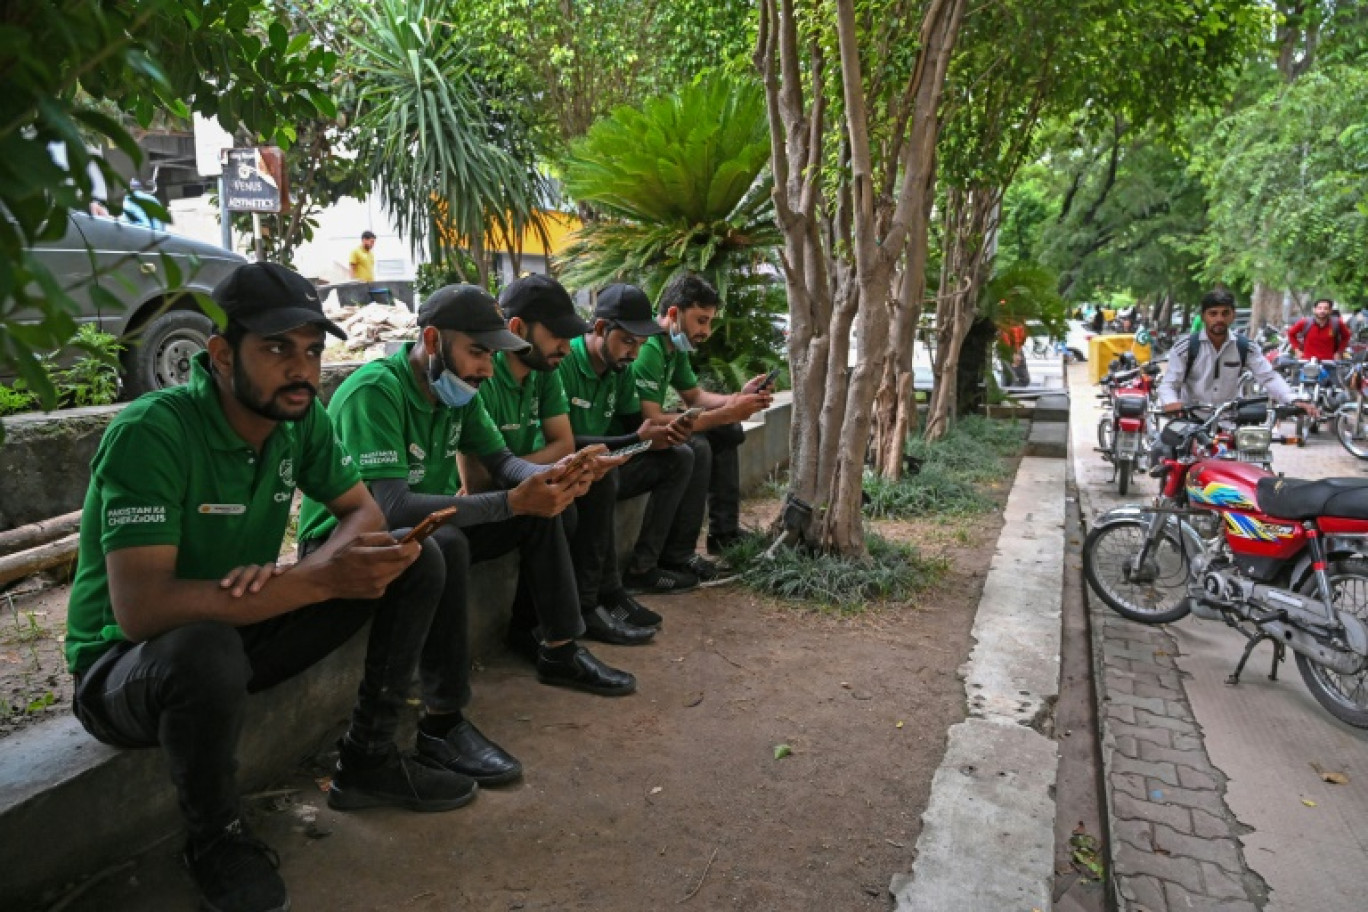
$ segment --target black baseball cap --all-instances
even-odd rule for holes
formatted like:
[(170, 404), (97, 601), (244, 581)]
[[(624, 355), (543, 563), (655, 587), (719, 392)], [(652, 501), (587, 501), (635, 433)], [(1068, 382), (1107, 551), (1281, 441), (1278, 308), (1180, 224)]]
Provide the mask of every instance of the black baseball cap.
[(633, 335), (644, 337), (661, 334), (666, 331), (653, 317), (653, 310), (649, 299), (641, 289), (632, 285), (617, 283), (608, 286), (599, 292), (593, 317), (610, 321)]
[(286, 267), (276, 263), (256, 262), (239, 266), (213, 290), (211, 296), (232, 322), (238, 323), (249, 331), (261, 335), (276, 335), (307, 324), (319, 325), (335, 337), (347, 339), (346, 333), (324, 315), (317, 288), (313, 283)]
[(515, 280), (502, 290), (499, 296), (499, 303), (506, 318), (520, 317), (523, 321), (543, 324), (552, 334), (561, 339), (573, 339), (588, 333), (591, 328), (577, 313), (570, 295), (558, 281), (546, 275), (531, 274)]
[(429, 326), (463, 332), (478, 343), (493, 351), (520, 351), (530, 347), (529, 343), (508, 330), (503, 316), (493, 297), (482, 288), (468, 284), (454, 284), (441, 287), (425, 300), (418, 313), (418, 325), (425, 328)]

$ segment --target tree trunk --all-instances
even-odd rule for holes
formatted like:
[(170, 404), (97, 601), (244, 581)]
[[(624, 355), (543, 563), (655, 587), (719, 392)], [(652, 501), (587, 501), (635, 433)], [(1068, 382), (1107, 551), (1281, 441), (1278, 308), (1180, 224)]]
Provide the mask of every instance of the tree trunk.
[[(825, 120), (825, 46), (815, 39), (803, 48), (795, 0), (761, 0), (755, 64), (764, 78), (772, 151), (776, 220), (784, 236), (782, 257), (790, 307), (789, 355), (794, 391), (790, 493), (818, 508), (815, 545), (853, 557), (865, 554), (861, 490), (875, 392), (888, 370), (894, 268), (914, 240), (926, 237), (929, 182), (904, 179), (886, 226), (879, 222), (886, 202), (876, 199), (879, 182), (872, 166), (854, 0), (836, 0), (836, 30), (844, 114), (839, 133)], [(913, 133), (898, 160), (881, 164), (907, 174), (922, 174), (933, 152), (940, 93), (966, 0), (932, 0), (922, 21), (918, 63), (903, 97), (916, 98)], [(824, 142), (840, 142), (840, 156), (849, 166), (835, 185), (823, 186)], [(860, 330), (855, 368), (848, 370), (850, 328), (858, 316)], [(893, 396), (910, 389), (895, 380)]]
[(1282, 292), (1262, 283), (1256, 283), (1251, 296), (1251, 310), (1249, 328), (1251, 336), (1261, 327), (1265, 325), (1280, 327), (1283, 321), (1283, 296)]

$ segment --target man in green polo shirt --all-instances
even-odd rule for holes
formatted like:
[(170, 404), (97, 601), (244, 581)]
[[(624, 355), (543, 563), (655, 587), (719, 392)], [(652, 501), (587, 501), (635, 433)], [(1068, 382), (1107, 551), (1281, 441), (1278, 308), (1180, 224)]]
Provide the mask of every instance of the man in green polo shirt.
[(631, 369), (645, 418), (664, 419), (666, 391), (673, 387), (688, 408), (703, 409), (693, 424), (689, 444), (695, 455), (690, 483), (681, 500), (670, 542), (660, 555), (660, 564), (669, 570), (692, 573), (705, 582), (720, 581), (721, 573), (717, 565), (695, 552), (706, 509), (708, 520), (708, 551), (717, 555), (739, 535), (740, 476), (738, 447), (745, 441), (740, 423), (770, 405), (771, 395), (763, 386), (765, 375), (750, 379), (738, 394), (724, 395), (701, 389), (687, 355), (710, 338), (712, 322), (722, 301), (715, 290), (704, 278), (684, 272), (667, 284), (660, 297), (658, 323), (663, 332), (648, 339)]
[[(343, 445), (347, 447), (392, 528), (412, 526), (434, 511), (455, 506), (459, 511), (431, 537), (443, 555), (446, 571), (438, 586), (439, 606), (420, 664), (426, 714), (419, 724), (418, 752), (487, 786), (509, 782), (521, 775), (521, 764), (462, 717), (470, 696), (470, 665), (468, 588), (470, 565), (518, 548), (523, 558), (538, 564), (532, 595), (543, 638), (536, 658), (539, 681), (614, 697), (635, 691), (634, 676), (605, 665), (575, 641), (584, 631), (578, 603), (573, 597), (573, 567), (559, 516), (582, 490), (580, 475), (562, 477), (563, 464), (546, 467), (512, 456), (478, 396), (478, 388), (493, 375), (493, 352), (526, 348), (527, 342), (509, 332), (492, 296), (474, 285), (449, 285), (435, 291), (419, 311), (420, 339), (388, 358), (366, 364), (341, 384), (327, 408)], [(300, 548), (307, 551), (331, 534), (333, 523), (320, 504), (306, 497), (300, 515)], [(463, 453), (473, 455), (504, 490), (464, 494), (456, 456)]]
[[(93, 736), (116, 747), (162, 747), (189, 832), (184, 859), (209, 907), (240, 912), (283, 910), (290, 904), (272, 852), (246, 832), (235, 787), (236, 749), (248, 694), (266, 689), (315, 663), (372, 620), (362, 681), (329, 795), (330, 805), (346, 809), (385, 804), (432, 812), (458, 807), (474, 798), (477, 785), (469, 778), (401, 756), (394, 742), (405, 695), (436, 608), (441, 556), (434, 544), (396, 543), (316, 397), (325, 331), (345, 337), (323, 314), (314, 285), (277, 264), (255, 263), (237, 268), (213, 293), (228, 322), (194, 361), (190, 384), (144, 395), (114, 419), (97, 449), (83, 511), (77, 574), (71, 591), (65, 649), (75, 684), (74, 712)], [(288, 568), (276, 564), (296, 487), (324, 504), (338, 526), (331, 542)]]
[[(655, 446), (595, 483), (577, 503), (578, 525), (570, 539), (582, 604), (603, 604), (618, 618), (642, 627), (659, 623), (659, 617), (627, 595), (628, 587), (657, 595), (683, 591), (698, 585), (693, 575), (672, 573), (657, 566), (657, 557), (671, 531), (674, 518), (692, 470), (693, 455), (687, 444), (689, 419), (644, 420), (629, 367), (647, 337), (663, 331), (652, 319), (649, 299), (636, 287), (615, 283), (598, 292), (592, 332), (572, 341), (569, 354), (557, 369), (570, 405), (570, 419), (578, 446), (602, 444), (612, 449), (647, 440)], [(645, 518), (623, 574), (619, 574), (613, 522), (615, 504), (619, 499), (649, 493)], [(624, 488), (627, 471), (633, 470), (631, 488)], [(634, 432), (620, 433), (622, 427), (636, 427)]]
[[(576, 312), (571, 297), (557, 281), (549, 276), (533, 274), (516, 279), (500, 292), (499, 302), (512, 332), (530, 343), (527, 349), (495, 353), (493, 378), (480, 386), (480, 398), (513, 454), (534, 463), (547, 465), (567, 456), (577, 448), (565, 394), (557, 368), (569, 352), (571, 342), (590, 330)], [(584, 618), (587, 637), (616, 645), (641, 645), (652, 640), (661, 617), (621, 592), (604, 600), (577, 600)], [(544, 562), (529, 554), (520, 564), (519, 587), (510, 622), (509, 643), (512, 648), (528, 652), (529, 634), (535, 625), (531, 591), (545, 572)], [(469, 484), (483, 475), (483, 468), (472, 456), (460, 456), (462, 477)], [(565, 512), (567, 532), (579, 522), (576, 506)], [(627, 460), (602, 460), (598, 478)], [(564, 597), (572, 595), (574, 585), (561, 591)], [(643, 623), (632, 623), (633, 616)]]

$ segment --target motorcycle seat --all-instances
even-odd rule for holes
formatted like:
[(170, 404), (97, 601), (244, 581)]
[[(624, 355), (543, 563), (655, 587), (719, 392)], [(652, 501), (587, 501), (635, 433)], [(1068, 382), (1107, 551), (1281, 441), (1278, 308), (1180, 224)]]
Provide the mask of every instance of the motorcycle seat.
[(1338, 478), (1315, 480), (1269, 477), (1258, 480), (1256, 495), (1259, 510), (1274, 517), (1292, 520), (1303, 520), (1326, 516), (1355, 519), (1368, 519), (1368, 479)]

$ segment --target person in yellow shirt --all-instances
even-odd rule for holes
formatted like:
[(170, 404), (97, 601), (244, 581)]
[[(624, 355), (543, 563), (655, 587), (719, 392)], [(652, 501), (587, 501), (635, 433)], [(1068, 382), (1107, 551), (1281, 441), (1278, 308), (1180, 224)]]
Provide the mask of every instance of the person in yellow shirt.
[(349, 257), (349, 263), (350, 275), (352, 279), (369, 283), (374, 281), (374, 273), (375, 257), (373, 251), (377, 235), (368, 230), (363, 232), (360, 246), (352, 251)]

